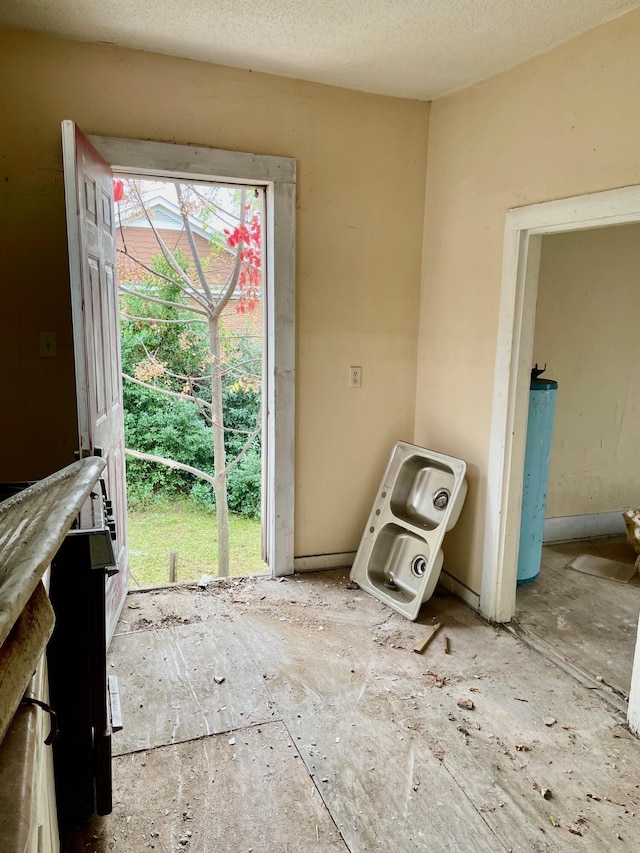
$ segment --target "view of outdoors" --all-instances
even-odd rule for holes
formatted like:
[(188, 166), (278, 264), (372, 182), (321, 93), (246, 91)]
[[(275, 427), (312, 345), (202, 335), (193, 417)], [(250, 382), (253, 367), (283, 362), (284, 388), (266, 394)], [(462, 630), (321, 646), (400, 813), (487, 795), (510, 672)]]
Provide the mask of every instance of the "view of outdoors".
[(145, 586), (212, 575), (243, 574), (266, 570), (261, 558), (261, 524), (262, 246), (261, 235), (262, 191), (253, 188), (148, 180), (115, 180), (116, 208), (129, 528), (130, 565), (133, 583)]

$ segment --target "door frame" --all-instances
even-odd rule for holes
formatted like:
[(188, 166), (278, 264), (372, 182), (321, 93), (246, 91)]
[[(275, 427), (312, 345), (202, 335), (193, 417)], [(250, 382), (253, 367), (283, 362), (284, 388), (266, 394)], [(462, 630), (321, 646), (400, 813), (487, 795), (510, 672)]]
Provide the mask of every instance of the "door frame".
[[(640, 185), (535, 204), (507, 211), (505, 227), (499, 320), (495, 366), (486, 500), (480, 613), (491, 622), (509, 622), (515, 616), (518, 555), (530, 374), (533, 352), (538, 276), (543, 235), (640, 222)], [(636, 732), (640, 731), (640, 632), (639, 628), (633, 668), (628, 715), (630, 727)]]
[(266, 212), (266, 285), (264, 289), (263, 312), (266, 328), (266, 359), (268, 367), (266, 374), (266, 492), (264, 505), (266, 509), (266, 560), (273, 576), (286, 576), (294, 573), (295, 392), (295, 233), (296, 159), (168, 143), (89, 135), (89, 140), (116, 173), (124, 176), (229, 182), (238, 185), (260, 186), (265, 189)]

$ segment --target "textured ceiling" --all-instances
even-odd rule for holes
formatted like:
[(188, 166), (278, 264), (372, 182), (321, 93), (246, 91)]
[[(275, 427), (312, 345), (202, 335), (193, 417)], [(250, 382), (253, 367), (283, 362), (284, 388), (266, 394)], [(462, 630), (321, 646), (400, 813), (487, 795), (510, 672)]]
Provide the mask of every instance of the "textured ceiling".
[(78, 0), (76, 0), (0, 0), (0, 25), (32, 30), (88, 41), (97, 41), (384, 94), (429, 100), (489, 77), (640, 5), (640, 0)]

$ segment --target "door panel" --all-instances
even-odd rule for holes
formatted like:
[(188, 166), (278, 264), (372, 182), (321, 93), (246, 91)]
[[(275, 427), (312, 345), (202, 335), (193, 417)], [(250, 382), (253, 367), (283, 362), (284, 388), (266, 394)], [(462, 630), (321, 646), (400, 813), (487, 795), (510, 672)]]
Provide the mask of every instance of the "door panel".
[[(107, 581), (107, 635), (110, 640), (125, 599), (129, 582), (127, 558), (125, 465), (116, 260), (112, 187), (114, 178), (109, 167), (73, 122), (65, 121), (63, 125), (63, 151), (68, 232), (80, 451), (82, 455), (100, 454), (107, 463), (104, 475), (117, 527), (115, 547), (119, 572)], [(90, 501), (81, 516), (82, 527), (97, 523)]]

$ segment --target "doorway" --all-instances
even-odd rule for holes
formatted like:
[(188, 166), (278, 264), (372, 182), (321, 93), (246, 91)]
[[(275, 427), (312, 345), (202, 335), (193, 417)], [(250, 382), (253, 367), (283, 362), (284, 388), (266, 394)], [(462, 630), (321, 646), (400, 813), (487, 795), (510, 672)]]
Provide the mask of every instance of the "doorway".
[[(492, 621), (509, 622), (515, 614), (516, 596), (516, 570), (518, 553), (529, 379), (533, 353), (536, 304), (542, 235), (582, 230), (640, 221), (640, 187), (629, 187), (622, 189), (550, 202), (509, 211), (506, 220), (502, 288), (496, 360), (485, 528), (481, 612)], [(633, 671), (628, 716), (631, 727), (636, 731), (640, 725), (640, 672), (638, 650), (636, 645), (636, 664)]]
[[(292, 574), (294, 568), (295, 356), (295, 160), (286, 158), (249, 154), (183, 145), (89, 136), (88, 141), (107, 167), (123, 178), (139, 177), (171, 181), (198, 181), (206, 183), (230, 183), (239, 188), (256, 186), (264, 195), (264, 227), (265, 295), (264, 304), (265, 372), (263, 441), (266, 446), (263, 469), (262, 511), (263, 527), (262, 555), (274, 577)], [(75, 128), (72, 122), (63, 122), (63, 131), (70, 136)]]
[(629, 307), (635, 300), (640, 262), (640, 224), (635, 224), (546, 235), (542, 239), (532, 361), (548, 368), (542, 378), (558, 380), (548, 483), (542, 486), (547, 494), (542, 556), (523, 567), (517, 593), (516, 625), (534, 642), (545, 645), (554, 656), (562, 656), (594, 682), (624, 699), (628, 698), (640, 600), (640, 578), (634, 568), (635, 551), (626, 541), (622, 510), (639, 503), (640, 462), (636, 442), (640, 413), (640, 391), (636, 379), (636, 325)]
[(261, 505), (263, 362), (263, 247), (264, 189), (230, 184), (117, 177), (114, 186), (118, 270), (128, 510), (129, 568), (133, 584), (143, 587), (264, 572), (261, 539)]

